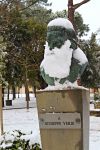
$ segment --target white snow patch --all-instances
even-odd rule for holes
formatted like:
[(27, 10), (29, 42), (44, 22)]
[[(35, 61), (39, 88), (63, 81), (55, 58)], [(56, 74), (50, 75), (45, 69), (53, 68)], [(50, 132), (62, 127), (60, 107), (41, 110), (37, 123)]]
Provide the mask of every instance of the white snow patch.
[(80, 63), (79, 64), (81, 65), (87, 63), (85, 62), (89, 62), (88, 61), (85, 55), (81, 49), (79, 48), (77, 48), (77, 49), (73, 51), (73, 56), (77, 61), (78, 59)]
[[(18, 134), (15, 132), (12, 131), (18, 130), (22, 131), (21, 132), (26, 134), (26, 136), (22, 136), (22, 138), (26, 139), (30, 139), (30, 141), (32, 144), (36, 143), (40, 143), (40, 139), (39, 126), (38, 118), (37, 109), (35, 108), (30, 108), (28, 112), (27, 109), (16, 109), (8, 110), (4, 110), (3, 114), (4, 120), (4, 132), (9, 132), (9, 135), (6, 134), (6, 139), (11, 139), (13, 142), (13, 136), (11, 136), (13, 134), (11, 133)], [(9, 137), (10, 134), (11, 137)]]
[(74, 30), (74, 28), (72, 24), (68, 19), (62, 18), (57, 18), (49, 22), (48, 26), (59, 26), (63, 27), (67, 29), (69, 28)]
[(73, 49), (69, 48), (71, 44), (69, 40), (68, 39), (60, 49), (56, 47), (54, 49), (50, 50), (47, 41), (46, 44), (45, 49), (44, 58), (41, 64), (40, 68), (42, 68), (43, 67), (45, 71), (45, 73), (49, 75), (50, 77), (63, 78), (67, 77), (69, 74), (71, 62), (72, 55)]
[(12, 143), (7, 143), (9, 144), (5, 143), (2, 143), (0, 146), (0, 148), (3, 148), (4, 149), (8, 147), (12, 146)]

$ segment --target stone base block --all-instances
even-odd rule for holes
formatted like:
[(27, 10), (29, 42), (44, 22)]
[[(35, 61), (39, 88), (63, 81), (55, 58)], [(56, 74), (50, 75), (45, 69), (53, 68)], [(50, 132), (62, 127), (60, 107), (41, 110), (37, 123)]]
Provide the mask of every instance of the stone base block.
[[(38, 114), (40, 125), (40, 129), (42, 148), (44, 150), (89, 150), (89, 92), (88, 90), (78, 89), (73, 89), (71, 90), (65, 90), (45, 91), (38, 91), (36, 95), (37, 101)], [(76, 127), (75, 123), (80, 125)], [(76, 114), (80, 115), (76, 118)], [(66, 127), (63, 126), (66, 125)], [(73, 114), (72, 116), (70, 115)]]

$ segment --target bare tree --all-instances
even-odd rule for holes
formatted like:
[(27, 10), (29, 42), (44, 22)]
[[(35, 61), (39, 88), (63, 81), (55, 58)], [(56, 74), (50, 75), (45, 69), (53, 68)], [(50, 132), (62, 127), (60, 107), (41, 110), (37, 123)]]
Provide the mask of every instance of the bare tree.
[(79, 3), (75, 4), (73, 4), (73, 0), (68, 0), (68, 18), (72, 23), (75, 29), (74, 18), (74, 16), (75, 10), (81, 6), (82, 5), (90, 1), (91, 0), (84, 0)]

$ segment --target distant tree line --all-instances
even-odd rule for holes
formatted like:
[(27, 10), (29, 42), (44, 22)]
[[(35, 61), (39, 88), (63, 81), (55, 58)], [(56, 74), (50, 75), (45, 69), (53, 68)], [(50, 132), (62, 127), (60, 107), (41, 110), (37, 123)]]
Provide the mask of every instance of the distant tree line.
[[(11, 1), (13, 0), (5, 1), (7, 0), (4, 0), (0, 1), (0, 35), (0, 80), (1, 84), (5, 85), (4, 78), (7, 83), (8, 87), (8, 94), (9, 92), (9, 88), (12, 88), (13, 94), (13, 100), (15, 97), (16, 87), (20, 88), (23, 84), (25, 86), (26, 98), (27, 103), (29, 99), (29, 91), (28, 87), (30, 84), (33, 88), (35, 93), (36, 89), (37, 87), (37, 89), (44, 88), (46, 85), (42, 79), (40, 75), (40, 64), (43, 58), (44, 49), (44, 45), (46, 40), (46, 36), (47, 26), (48, 22), (53, 19), (59, 17), (67, 17), (67, 13), (66, 10), (54, 13), (46, 8), (45, 5), (49, 5), (46, 0), (39, 0), (25, 1), (17, 0)], [(79, 44), (82, 49), (86, 54), (89, 61), (89, 65), (86, 70), (83, 76), (82, 77), (82, 84), (88, 87), (95, 86), (99, 83), (100, 79), (100, 64), (99, 66), (100, 58), (100, 46), (97, 44), (96, 39), (96, 34), (92, 34), (90, 39), (88, 40), (83, 40), (80, 38), (87, 34), (89, 30), (89, 29), (88, 25), (84, 24), (82, 17), (78, 12), (75, 12), (75, 17), (74, 15), (77, 36), (80, 40), (79, 39)], [(28, 106), (29, 104), (28, 102), (27, 104), (27, 108)]]

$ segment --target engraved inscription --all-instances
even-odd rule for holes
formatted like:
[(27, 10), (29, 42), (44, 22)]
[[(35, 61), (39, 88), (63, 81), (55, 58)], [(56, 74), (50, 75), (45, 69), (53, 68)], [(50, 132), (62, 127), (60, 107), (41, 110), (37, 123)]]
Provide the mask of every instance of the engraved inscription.
[(39, 116), (39, 120), (40, 128), (42, 129), (46, 129), (44, 128), (49, 129), (67, 129), (65, 128), (72, 129), (80, 129), (81, 127), (81, 118), (80, 113), (47, 113), (43, 114), (40, 114)]

